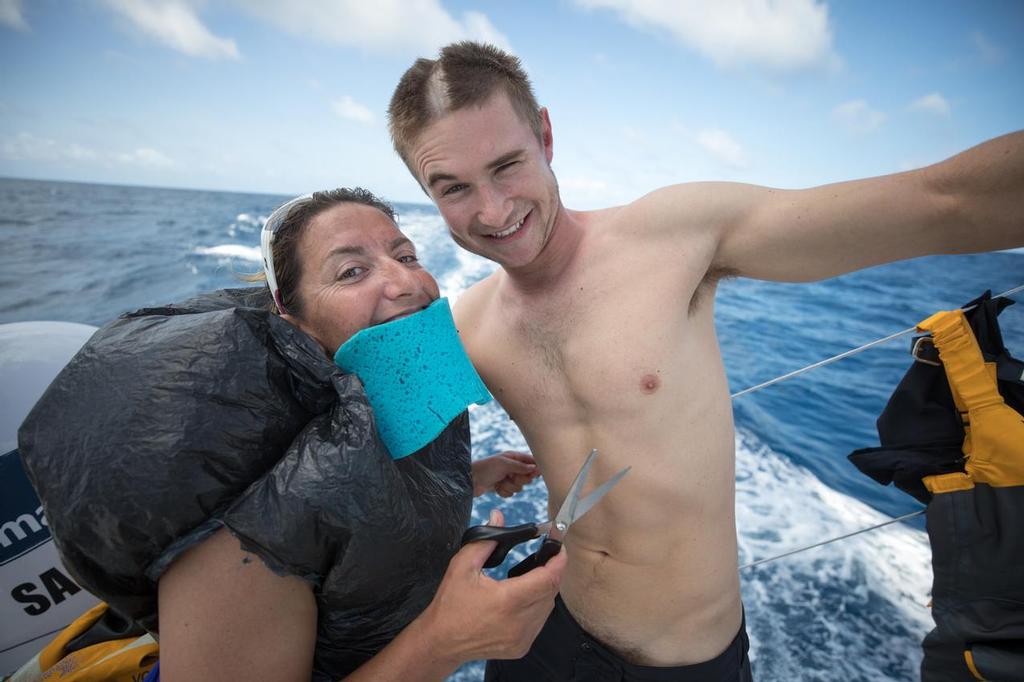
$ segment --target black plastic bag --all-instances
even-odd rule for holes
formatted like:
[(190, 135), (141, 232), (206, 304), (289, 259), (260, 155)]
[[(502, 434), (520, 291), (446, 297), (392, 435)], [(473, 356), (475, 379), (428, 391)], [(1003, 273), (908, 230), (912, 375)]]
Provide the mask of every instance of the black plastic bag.
[(38, 493), (64, 564), (81, 585), (151, 631), (157, 631), (157, 579), (177, 556), (225, 525), (276, 572), (297, 575), (312, 583), (320, 611), (315, 668), (323, 675), (341, 677), (380, 650), (429, 603), (469, 519), (471, 503), (468, 420), (465, 413), (421, 451), (394, 462), (376, 434), (371, 410), (358, 379), (336, 368), (313, 339), (270, 312), (265, 288), (222, 290), (181, 304), (129, 313), (99, 330), (50, 386), (19, 430), (19, 446), (27, 472)]

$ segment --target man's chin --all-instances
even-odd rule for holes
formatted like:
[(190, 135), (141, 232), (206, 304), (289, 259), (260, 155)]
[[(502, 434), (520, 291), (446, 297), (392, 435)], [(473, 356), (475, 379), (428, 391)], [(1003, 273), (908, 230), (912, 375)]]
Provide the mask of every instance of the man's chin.
[[(472, 243), (452, 235), (453, 240), (458, 247), (468, 252), (496, 263), (501, 264), (500, 260), (495, 253), (492, 245), (485, 242), (472, 242)], [(483, 240), (487, 238), (482, 237), (478, 239)]]

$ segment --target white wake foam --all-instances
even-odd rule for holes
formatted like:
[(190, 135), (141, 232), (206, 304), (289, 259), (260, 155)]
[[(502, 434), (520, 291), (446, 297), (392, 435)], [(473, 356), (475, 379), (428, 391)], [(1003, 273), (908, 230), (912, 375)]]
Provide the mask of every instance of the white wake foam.
[[(933, 624), (927, 607), (932, 581), (929, 544), (925, 532), (903, 524), (896, 524), (741, 572), (755, 672), (765, 679), (916, 679), (921, 657), (920, 641)], [(806, 470), (764, 446), (752, 435), (740, 432), (737, 437), (737, 518), (741, 564), (781, 553), (885, 521), (889, 518), (854, 498), (831, 489)]]
[(411, 210), (400, 214), (400, 228), (419, 248), (420, 254), (430, 271), (437, 277), (441, 294), (454, 301), (470, 286), (493, 272), (497, 267), (494, 263), (458, 247), (450, 237), (446, 226), (440, 215), (434, 212)]
[(259, 246), (248, 246), (237, 244), (222, 244), (210, 247), (198, 247), (192, 252), (198, 255), (214, 256), (224, 260), (239, 259), (259, 263), (262, 259)]
[(234, 221), (228, 226), (227, 231), (228, 237), (236, 238), (239, 232), (246, 233), (250, 233), (259, 232), (262, 228), (269, 216), (264, 216), (260, 215), (254, 216), (248, 213), (241, 213), (236, 216)]

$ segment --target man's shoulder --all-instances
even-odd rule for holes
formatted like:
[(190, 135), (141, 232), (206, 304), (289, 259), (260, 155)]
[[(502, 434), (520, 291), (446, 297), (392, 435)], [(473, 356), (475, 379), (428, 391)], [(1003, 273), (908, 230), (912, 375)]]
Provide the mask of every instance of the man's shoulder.
[(727, 207), (729, 202), (740, 198), (744, 188), (750, 186), (739, 183), (716, 181), (701, 181), (674, 184), (662, 187), (652, 191), (634, 201), (631, 205), (639, 210), (654, 211), (667, 211), (673, 214), (699, 212), (704, 213)]
[(741, 197), (743, 184), (722, 182), (690, 182), (661, 187), (625, 204), (611, 208), (582, 212), (597, 233), (605, 232), (612, 235), (631, 236), (639, 235), (652, 236), (668, 232), (674, 237), (679, 236), (681, 231), (694, 231), (705, 232), (727, 219), (732, 207)]
[(499, 277), (501, 273), (500, 270), (485, 277), (471, 286), (459, 295), (452, 308), (455, 319), (460, 328), (465, 324), (473, 324), (477, 322), (496, 292)]

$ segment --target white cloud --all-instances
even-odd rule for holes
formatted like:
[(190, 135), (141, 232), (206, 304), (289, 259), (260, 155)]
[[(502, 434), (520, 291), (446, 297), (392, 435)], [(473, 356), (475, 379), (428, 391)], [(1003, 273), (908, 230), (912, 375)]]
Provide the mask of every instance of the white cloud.
[(0, 0), (0, 24), (16, 30), (25, 31), (29, 30), (29, 26), (25, 20), (21, 0)]
[(70, 160), (83, 161), (89, 161), (97, 159), (100, 157), (99, 153), (92, 149), (76, 143), (72, 143), (63, 148), (63, 155)]
[(587, 174), (582, 174), (571, 170), (559, 175), (558, 181), (560, 193), (563, 199), (574, 205), (597, 206), (606, 206), (614, 189), (610, 183), (602, 178)]
[(603, 193), (607, 191), (609, 187), (608, 182), (602, 179), (587, 176), (571, 175), (559, 180), (559, 184), (560, 188), (569, 188), (575, 190), (596, 193)]
[(333, 111), (339, 116), (343, 118), (366, 124), (371, 124), (374, 120), (374, 116), (370, 109), (355, 100), (350, 96), (347, 95), (335, 100), (331, 104)]
[(649, 135), (642, 129), (630, 125), (626, 125), (622, 129), (623, 136), (626, 141), (636, 143), (647, 143), (649, 140)]
[(716, 129), (707, 129), (699, 132), (696, 136), (696, 141), (699, 145), (718, 159), (735, 168), (745, 168), (747, 164), (742, 145), (724, 130)]
[(94, 160), (101, 156), (91, 149), (75, 143), (67, 144), (48, 138), (40, 137), (26, 132), (22, 132), (15, 136), (3, 139), (0, 143), (0, 155), (6, 159), (18, 161), (70, 161)]
[(22, 132), (16, 136), (0, 139), (0, 158), (15, 161), (70, 162), (98, 163), (102, 165), (121, 164), (151, 168), (167, 168), (175, 165), (173, 160), (158, 150), (144, 147), (128, 152), (111, 152), (101, 151), (73, 142), (69, 143)]
[(909, 160), (903, 159), (897, 165), (898, 172), (903, 172), (915, 170), (925, 167), (930, 164), (925, 162), (913, 160)]
[[(480, 12), (469, 11), (463, 15), (462, 28), (465, 33), (464, 38), (491, 44), (511, 52), (511, 46), (507, 37), (494, 26), (486, 15)], [(446, 41), (438, 44), (442, 45), (452, 41)]]
[(216, 36), (201, 22), (192, 6), (183, 0), (106, 0), (106, 4), (126, 20), (134, 29), (166, 46), (189, 56), (216, 59), (221, 58), (238, 59), (240, 55), (234, 40)]
[(666, 31), (681, 43), (722, 67), (749, 65), (780, 71), (810, 68), (831, 68), (838, 65), (840, 59), (834, 52), (827, 5), (817, 0), (718, 0), (714, 3), (703, 0), (575, 0), (577, 5), (590, 9), (610, 9), (635, 27)]
[(913, 111), (921, 111), (935, 114), (943, 116), (947, 116), (951, 113), (951, 108), (949, 103), (941, 94), (936, 92), (921, 97), (913, 101), (908, 108)]
[(886, 120), (885, 114), (871, 108), (865, 100), (859, 99), (841, 104), (833, 109), (832, 114), (833, 119), (851, 133), (864, 134), (877, 130)]
[(238, 5), (275, 26), (296, 35), (307, 36), (333, 44), (359, 48), (374, 52), (410, 53), (430, 53), (450, 42), (467, 39), (491, 43), (510, 51), (509, 40), (491, 22), (485, 14), (473, 11), (465, 12), (460, 21), (448, 13), (437, 0), (338, 0), (328, 3), (317, 0), (235, 0)]
[(131, 152), (116, 154), (114, 158), (121, 163), (145, 167), (156, 168), (166, 168), (175, 165), (173, 160), (161, 152), (151, 148), (137, 148)]
[(990, 41), (985, 34), (980, 31), (973, 31), (970, 35), (970, 40), (984, 61), (991, 64), (1000, 63), (1003, 59), (1004, 55), (1004, 51), (999, 47)]

